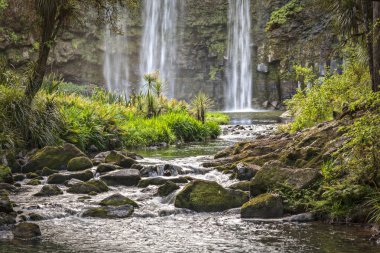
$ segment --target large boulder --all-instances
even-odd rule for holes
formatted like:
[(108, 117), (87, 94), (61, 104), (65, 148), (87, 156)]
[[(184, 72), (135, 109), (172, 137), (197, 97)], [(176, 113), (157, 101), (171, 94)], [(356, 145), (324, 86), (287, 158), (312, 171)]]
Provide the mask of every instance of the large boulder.
[(41, 231), (38, 225), (37, 224), (24, 222), (17, 225), (12, 230), (12, 232), (15, 238), (20, 239), (33, 239), (37, 237), (41, 236)]
[(14, 183), (14, 182), (11, 170), (9, 167), (5, 166), (0, 164), (0, 183), (6, 183), (10, 184)]
[(87, 170), (82, 172), (70, 174), (63, 174), (57, 173), (52, 175), (48, 177), (47, 183), (50, 184), (63, 184), (67, 181), (73, 179), (77, 179), (83, 181), (88, 181), (92, 179), (93, 179), (94, 176), (92, 171), (91, 170)]
[(179, 186), (171, 181), (169, 181), (162, 185), (158, 188), (157, 194), (162, 197), (163, 197), (167, 196), (180, 188)]
[(44, 185), (40, 191), (38, 193), (34, 194), (34, 196), (41, 197), (47, 197), (51, 196), (62, 195), (63, 193), (63, 192), (58, 186), (54, 185)]
[(0, 213), (6, 213), (8, 214), (14, 212), (12, 204), (8, 196), (8, 193), (4, 190), (0, 190)]
[(26, 173), (31, 172), (35, 172), (41, 170), (45, 167), (49, 167), (51, 169), (55, 170), (59, 170), (66, 169), (68, 163), (72, 158), (79, 157), (83, 157), (86, 155), (72, 144), (66, 144), (62, 146), (48, 146), (38, 151), (30, 157), (28, 163), (22, 167), (22, 172)]
[(242, 163), (238, 163), (235, 170), (236, 178), (241, 181), (250, 180), (254, 177), (261, 168), (262, 167), (252, 164)]
[(259, 218), (266, 219), (275, 218), (279, 218), (283, 216), (284, 210), (283, 204), (281, 199), (279, 196), (268, 193), (256, 197), (252, 199), (243, 205), (241, 209), (241, 218)]
[(230, 185), (229, 188), (235, 190), (247, 191), (248, 193), (250, 190), (251, 182), (249, 181), (240, 181), (240, 182)]
[(67, 171), (82, 171), (93, 167), (93, 163), (92, 162), (89, 158), (85, 157), (78, 157), (71, 159), (68, 163), (67, 169), (69, 170)]
[(134, 201), (122, 195), (117, 193), (117, 194), (112, 195), (104, 199), (100, 202), (100, 205), (105, 206), (116, 206), (131, 205), (136, 208), (140, 207), (138, 205), (138, 204)]
[(302, 189), (306, 188), (316, 181), (321, 175), (319, 169), (306, 168), (302, 169), (298, 168), (291, 168), (283, 166), (282, 164), (276, 161), (272, 161), (274, 162), (269, 162), (264, 165), (261, 170), (257, 172), (256, 176), (252, 179), (251, 188), (250, 188), (252, 197), (266, 192), (275, 186), (280, 184), (284, 184), (289, 186), (295, 189)]
[(125, 169), (119, 171), (111, 172), (101, 177), (101, 179), (105, 181), (107, 184), (112, 185), (135, 186), (139, 183), (139, 182), (141, 178), (140, 176), (140, 172), (138, 170), (132, 169)]
[(78, 183), (71, 186), (67, 191), (68, 193), (79, 194), (87, 194), (95, 192), (98, 193), (106, 192), (110, 189), (108, 187), (103, 181), (99, 180), (92, 180), (88, 182), (86, 182)]
[(133, 213), (135, 208), (131, 205), (123, 205), (121, 206), (105, 206), (96, 208), (92, 208), (87, 210), (83, 213), (83, 217), (91, 217), (109, 219), (121, 218), (125, 218), (130, 217)]
[(237, 191), (229, 189), (224, 188), (216, 182), (200, 180), (195, 180), (185, 186), (177, 195), (175, 201), (175, 206), (179, 208), (184, 208), (193, 210), (199, 212), (217, 212), (239, 207), (244, 203), (248, 201), (248, 194), (241, 191)]
[(115, 151), (110, 151), (110, 152), (105, 158), (105, 163), (112, 163), (120, 166), (124, 168), (130, 168), (135, 164), (137, 164), (137, 161), (125, 155), (121, 152)]

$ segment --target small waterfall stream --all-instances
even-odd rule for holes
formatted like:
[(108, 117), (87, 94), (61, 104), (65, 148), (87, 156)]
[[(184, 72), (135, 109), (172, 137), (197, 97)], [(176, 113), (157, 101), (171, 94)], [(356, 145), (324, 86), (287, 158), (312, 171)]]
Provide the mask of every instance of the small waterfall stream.
[(127, 33), (127, 23), (126, 19), (128, 14), (125, 12), (122, 16), (118, 23), (118, 27), (120, 31), (116, 33), (109, 28), (111, 27), (106, 27), (104, 38), (104, 45), (105, 52), (103, 70), (104, 77), (106, 82), (106, 86), (107, 90), (113, 92), (128, 95), (129, 91), (129, 64), (127, 52), (128, 40), (126, 33)]
[(251, 109), (252, 91), (252, 65), (251, 61), (252, 57), (251, 47), (251, 27), (250, 4), (250, 0), (229, 0), (229, 11), (228, 15), (229, 21), (228, 48), (227, 84), (225, 91), (226, 106), (226, 110), (231, 111), (242, 111)]
[(166, 84), (167, 95), (170, 97), (174, 97), (174, 88), (175, 66), (174, 61), (176, 56), (177, 42), (176, 44), (177, 27), (179, 4), (183, 1), (171, 0), (144, 0), (144, 31), (142, 39), (142, 44), (140, 56), (140, 74), (142, 78), (146, 73), (150, 73), (156, 71), (160, 71), (160, 76)]

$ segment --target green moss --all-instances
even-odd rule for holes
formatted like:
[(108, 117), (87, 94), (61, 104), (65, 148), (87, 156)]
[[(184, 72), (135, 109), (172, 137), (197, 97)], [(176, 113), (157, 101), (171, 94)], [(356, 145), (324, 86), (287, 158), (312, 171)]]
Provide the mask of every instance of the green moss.
[(36, 179), (32, 179), (26, 184), (28, 185), (37, 186), (35, 185), (40, 185), (41, 184), (40, 180)]
[(157, 192), (159, 196), (163, 197), (167, 196), (173, 192), (179, 189), (180, 187), (174, 183), (170, 181), (168, 181), (163, 185), (158, 188), (158, 192)]
[(272, 13), (270, 19), (267, 24), (266, 27), (266, 31), (269, 31), (275, 29), (284, 24), (289, 20), (287, 19), (301, 12), (304, 8), (304, 7), (300, 2), (300, 0), (292, 0), (286, 4)]
[(92, 167), (93, 167), (92, 161), (89, 158), (85, 157), (78, 157), (71, 159), (68, 163), (67, 169), (70, 171), (79, 171), (91, 168)]
[(88, 182), (79, 183), (75, 184), (68, 189), (67, 192), (77, 194), (88, 194), (92, 192), (103, 193), (101, 192), (106, 192), (110, 189), (108, 187), (103, 181), (99, 180), (92, 180)]
[(100, 205), (105, 206), (117, 206), (130, 205), (137, 208), (139, 207), (137, 203), (134, 201), (120, 194), (115, 194), (105, 199), (100, 202)]
[(9, 182), (14, 180), (12, 180), (12, 176), (11, 169), (9, 167), (2, 165), (0, 165), (0, 182), (10, 183)]
[(257, 196), (246, 203), (241, 207), (241, 214), (242, 218), (280, 218), (283, 214), (283, 207), (281, 197), (268, 193)]

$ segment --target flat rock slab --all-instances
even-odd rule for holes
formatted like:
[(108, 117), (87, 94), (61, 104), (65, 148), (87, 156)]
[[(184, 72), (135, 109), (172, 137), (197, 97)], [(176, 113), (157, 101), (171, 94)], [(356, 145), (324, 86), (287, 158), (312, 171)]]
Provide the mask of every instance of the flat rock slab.
[(103, 176), (100, 178), (104, 181), (109, 185), (118, 186), (116, 185), (131, 186), (136, 186), (139, 182), (141, 180), (140, 171), (135, 169), (123, 169), (125, 170), (115, 171)]

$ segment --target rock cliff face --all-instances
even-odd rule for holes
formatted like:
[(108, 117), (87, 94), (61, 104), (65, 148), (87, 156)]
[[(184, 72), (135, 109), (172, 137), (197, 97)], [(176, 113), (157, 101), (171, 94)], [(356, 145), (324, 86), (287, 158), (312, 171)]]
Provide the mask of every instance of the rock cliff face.
[[(290, 68), (292, 61), (299, 59), (305, 64), (323, 63), (329, 49), (325, 46), (306, 46), (320, 34), (328, 20), (327, 16), (320, 19), (311, 13), (301, 11), (294, 14), (290, 21), (266, 32), (267, 23), (270, 19), (271, 13), (291, 1), (285, 0), (261, 0), (251, 2), (252, 23), (253, 73), (254, 82), (253, 97), (258, 106), (265, 100), (279, 100), (290, 95), (295, 89), (295, 84), (285, 80), (284, 75)], [(178, 50), (176, 60), (177, 76), (173, 77), (176, 81), (175, 98), (189, 100), (201, 90), (206, 91), (222, 108), (224, 97), (224, 88), (226, 84), (225, 71), (226, 61), (228, 14), (228, 0), (182, 0), (183, 4), (180, 12), (178, 26)], [(80, 84), (91, 84), (104, 85), (103, 69), (104, 49), (104, 27), (95, 25), (93, 13), (86, 11), (85, 20), (80, 24), (72, 24), (68, 30), (60, 35), (58, 42), (51, 54), (50, 65), (50, 70), (61, 74), (65, 80)], [(7, 60), (8, 65), (20, 69), (25, 69), (29, 60), (35, 57), (38, 46), (36, 42), (36, 33), (28, 18), (18, 19), (20, 12), (26, 12), (25, 7), (15, 1), (0, 20), (0, 55)], [(128, 52), (125, 54), (129, 57), (131, 82), (137, 85), (139, 78), (139, 59), (143, 29), (141, 11), (139, 10), (129, 16), (127, 21)], [(301, 4), (309, 0), (303, 0), (296, 3)], [(331, 42), (324, 37), (324, 41)]]

